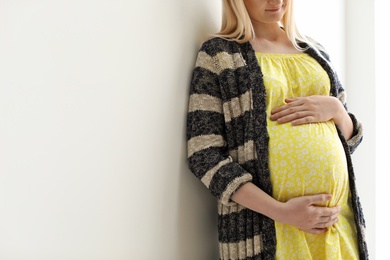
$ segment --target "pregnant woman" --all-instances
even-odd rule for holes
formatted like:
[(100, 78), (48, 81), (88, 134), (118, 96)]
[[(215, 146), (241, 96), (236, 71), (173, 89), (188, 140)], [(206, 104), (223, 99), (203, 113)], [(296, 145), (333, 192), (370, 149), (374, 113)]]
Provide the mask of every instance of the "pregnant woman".
[(223, 0), (222, 30), (214, 37), (204, 42), (199, 51), (192, 78), (187, 119), (188, 161), (191, 170), (206, 186), (218, 201), (218, 226), (220, 259), (227, 260), (284, 259), (292, 260), (321, 259), (369, 259), (364, 235), (365, 223), (357, 192), (351, 159), (351, 154), (362, 140), (362, 128), (355, 116), (347, 110), (344, 91), (331, 64), (327, 53), (321, 45), (299, 33), (294, 23), (293, 10), (293, 0)]

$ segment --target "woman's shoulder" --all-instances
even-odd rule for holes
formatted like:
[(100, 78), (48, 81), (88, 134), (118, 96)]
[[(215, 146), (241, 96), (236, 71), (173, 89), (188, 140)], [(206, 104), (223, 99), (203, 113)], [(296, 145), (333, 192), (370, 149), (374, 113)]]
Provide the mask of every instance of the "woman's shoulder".
[(201, 44), (200, 51), (205, 52), (209, 55), (213, 56), (221, 52), (235, 53), (240, 51), (242, 44), (239, 43), (233, 40), (231, 40), (224, 38), (216, 36), (214, 36), (206, 40)]
[(308, 36), (306, 36), (306, 38), (308, 42), (304, 43), (303, 42), (303, 47), (308, 47), (308, 51), (307, 52), (311, 53), (316, 56), (321, 56), (327, 60), (328, 61), (330, 60), (329, 55), (326, 49), (320, 42), (313, 38)]

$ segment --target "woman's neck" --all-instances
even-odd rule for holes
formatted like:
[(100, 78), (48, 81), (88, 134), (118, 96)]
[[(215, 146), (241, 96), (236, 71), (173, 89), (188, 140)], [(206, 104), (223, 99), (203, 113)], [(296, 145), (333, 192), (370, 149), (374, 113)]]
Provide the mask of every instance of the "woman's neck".
[(265, 53), (289, 53), (287, 54), (301, 53), (301, 51), (297, 50), (293, 45), (287, 35), (285, 31), (277, 24), (263, 24), (255, 26), (254, 25), (255, 39), (251, 40), (250, 42), (255, 51)]

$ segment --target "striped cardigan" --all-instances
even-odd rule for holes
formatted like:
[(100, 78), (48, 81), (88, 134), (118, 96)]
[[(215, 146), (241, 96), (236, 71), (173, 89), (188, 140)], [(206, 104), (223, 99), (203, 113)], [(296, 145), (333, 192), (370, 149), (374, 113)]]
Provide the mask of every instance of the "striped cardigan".
[[(232, 201), (231, 196), (243, 183), (252, 182), (271, 196), (272, 190), (268, 165), (268, 139), (266, 115), (266, 94), (262, 76), (262, 72), (250, 43), (239, 43), (216, 37), (204, 42), (199, 51), (191, 82), (187, 120), (187, 147), (189, 168), (194, 175), (200, 179), (203, 183), (218, 200), (218, 231), (220, 260), (244, 260), (275, 259), (276, 241), (274, 221), (263, 215), (248, 209)], [(362, 127), (353, 114), (349, 113), (354, 125), (353, 137), (346, 141), (338, 128), (340, 138), (345, 150), (348, 166), (353, 207), (358, 236), (359, 251), (360, 259), (369, 259), (364, 235), (365, 223), (356, 188), (355, 177), (351, 160), (351, 154), (362, 141)], [(319, 62), (329, 76), (331, 84), (331, 95), (339, 98), (346, 108), (344, 91), (336, 74), (332, 68), (327, 55), (310, 47), (306, 52)]]

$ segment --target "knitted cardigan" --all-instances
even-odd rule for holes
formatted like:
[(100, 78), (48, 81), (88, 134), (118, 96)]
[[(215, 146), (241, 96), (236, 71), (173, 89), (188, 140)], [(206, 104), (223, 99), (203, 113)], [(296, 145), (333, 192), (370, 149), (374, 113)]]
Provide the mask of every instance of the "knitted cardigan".
[[(275, 259), (276, 239), (274, 221), (263, 215), (248, 209), (232, 201), (231, 196), (243, 184), (251, 182), (270, 195), (272, 191), (268, 162), (268, 137), (266, 115), (266, 94), (261, 69), (256, 58), (255, 53), (250, 43), (239, 43), (216, 37), (204, 42), (199, 50), (191, 82), (187, 120), (187, 142), (188, 164), (191, 171), (210, 191), (218, 200), (218, 226), (219, 254), (221, 260), (248, 260)], [(368, 259), (368, 253), (364, 234), (365, 222), (356, 187), (355, 177), (351, 160), (351, 155), (362, 140), (362, 126), (352, 113), (348, 112), (353, 122), (354, 129), (352, 138), (346, 141), (339, 129), (337, 129), (345, 151), (348, 167), (352, 204), (358, 236), (358, 242), (360, 259)], [(337, 97), (343, 104), (346, 110), (345, 93), (335, 72), (332, 68), (328, 55), (313, 48), (309, 48), (305, 51), (316, 60), (328, 74), (331, 82), (331, 95)]]

